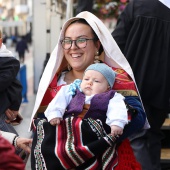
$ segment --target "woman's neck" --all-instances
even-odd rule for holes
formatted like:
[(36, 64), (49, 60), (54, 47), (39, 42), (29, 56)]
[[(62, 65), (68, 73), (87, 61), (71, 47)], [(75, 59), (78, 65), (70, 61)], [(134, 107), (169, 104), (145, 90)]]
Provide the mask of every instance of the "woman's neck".
[(84, 72), (77, 71), (73, 70), (72, 70), (68, 72), (67, 71), (65, 78), (65, 82), (68, 84), (72, 83), (75, 79), (82, 79), (83, 77)]

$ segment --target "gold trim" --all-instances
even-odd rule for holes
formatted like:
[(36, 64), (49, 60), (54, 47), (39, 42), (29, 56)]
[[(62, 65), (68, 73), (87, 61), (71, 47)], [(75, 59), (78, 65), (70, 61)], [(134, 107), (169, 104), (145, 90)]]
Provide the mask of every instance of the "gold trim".
[(138, 96), (137, 92), (133, 90), (116, 90), (116, 91), (124, 96)]

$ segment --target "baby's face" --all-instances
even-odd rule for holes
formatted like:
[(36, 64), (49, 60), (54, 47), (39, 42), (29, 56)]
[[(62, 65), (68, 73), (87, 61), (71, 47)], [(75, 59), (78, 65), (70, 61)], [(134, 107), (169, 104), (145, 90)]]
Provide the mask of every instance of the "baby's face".
[(89, 70), (85, 72), (81, 85), (82, 86), (80, 86), (85, 95), (87, 95), (88, 96), (97, 94), (102, 93), (108, 91), (109, 87), (110, 88), (106, 79), (105, 78), (100, 72), (92, 70)]

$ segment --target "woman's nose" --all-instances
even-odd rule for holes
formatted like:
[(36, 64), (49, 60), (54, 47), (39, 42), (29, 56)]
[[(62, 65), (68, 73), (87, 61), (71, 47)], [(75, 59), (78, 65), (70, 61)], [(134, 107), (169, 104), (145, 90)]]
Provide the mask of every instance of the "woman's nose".
[(76, 44), (76, 41), (73, 41), (71, 47), (71, 49), (75, 49), (76, 48), (77, 49), (78, 48)]

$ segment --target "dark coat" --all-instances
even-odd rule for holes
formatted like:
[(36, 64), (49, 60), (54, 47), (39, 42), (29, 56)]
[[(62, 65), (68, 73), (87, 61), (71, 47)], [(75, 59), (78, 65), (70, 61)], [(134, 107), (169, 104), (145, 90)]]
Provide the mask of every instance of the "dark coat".
[(20, 68), (20, 64), (18, 60), (13, 57), (0, 57), (0, 114), (4, 113), (6, 109), (8, 109), (15, 110), (15, 111), (19, 110), (20, 105), (22, 100), (22, 87), (20, 83), (16, 78), (17, 75)]
[(23, 38), (22, 40), (18, 42), (16, 46), (16, 50), (19, 54), (24, 55), (26, 50), (28, 51), (28, 48), (27, 43)]
[(157, 0), (134, 0), (128, 3), (126, 9), (122, 13), (119, 19), (116, 27), (112, 34), (115, 40), (129, 62), (132, 68), (138, 87), (143, 102), (156, 108), (161, 109), (165, 109), (165, 112), (169, 110), (170, 112), (170, 47), (170, 9), (159, 1)]

